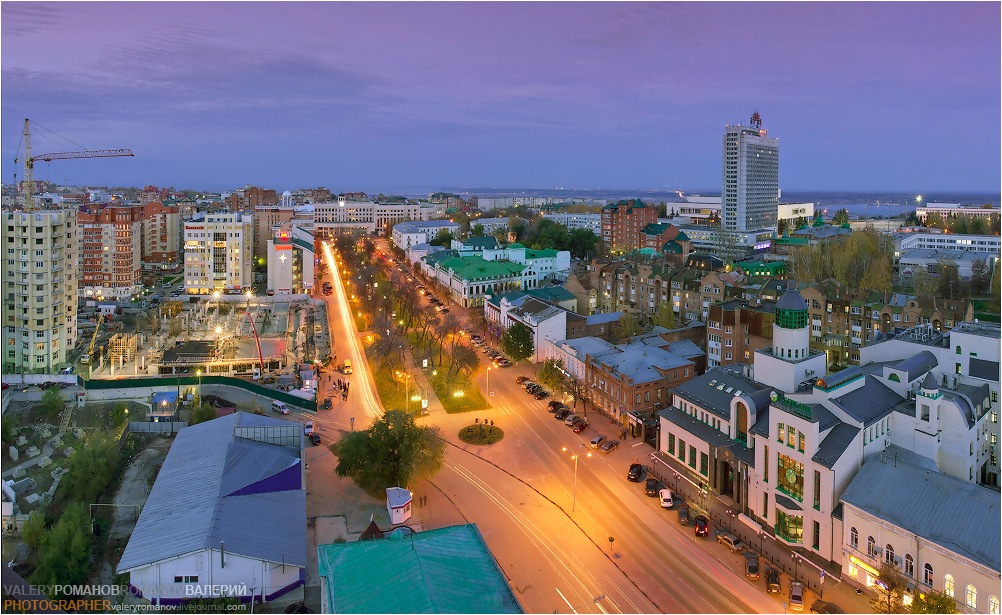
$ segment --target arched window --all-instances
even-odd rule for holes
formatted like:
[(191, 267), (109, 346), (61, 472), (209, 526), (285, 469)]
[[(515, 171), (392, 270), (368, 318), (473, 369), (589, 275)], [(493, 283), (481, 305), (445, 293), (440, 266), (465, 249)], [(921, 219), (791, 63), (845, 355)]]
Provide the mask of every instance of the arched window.
[(994, 595), (990, 595), (989, 600), (989, 615), (998, 615), (1000, 611), (999, 609), (1000, 605), (998, 597)]
[(889, 564), (893, 565), (894, 555), (894, 551), (893, 547), (888, 543), (885, 547), (885, 562)]
[(850, 544), (853, 549), (858, 549), (858, 540), (859, 536), (858, 531), (855, 527), (852, 527), (850, 531)]
[(924, 566), (924, 575), (923, 580), (924, 584), (931, 587), (933, 584), (933, 567), (927, 562)]
[(910, 554), (906, 554), (904, 558), (904, 574), (910, 578), (914, 578), (914, 560)]
[(966, 603), (969, 608), (973, 609), (977, 609), (977, 592), (976, 587), (969, 583), (966, 587)]
[(874, 556), (875, 550), (875, 541), (872, 536), (868, 536), (867, 541), (867, 555), (871, 557)]
[(951, 574), (946, 574), (944, 578), (944, 594), (952, 598), (954, 598), (955, 593), (954, 580)]

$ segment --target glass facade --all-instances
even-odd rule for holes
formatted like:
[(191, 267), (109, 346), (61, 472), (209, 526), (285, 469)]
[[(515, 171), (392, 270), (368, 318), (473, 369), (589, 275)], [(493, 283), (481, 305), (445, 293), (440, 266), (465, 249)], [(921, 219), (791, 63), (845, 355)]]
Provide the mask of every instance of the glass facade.
[(777, 508), (776, 515), (777, 520), (775, 528), (776, 534), (788, 542), (795, 543), (802, 543), (803, 537), (803, 517), (785, 513)]
[(789, 457), (780, 453), (778, 456), (778, 489), (784, 493), (792, 497), (798, 501), (803, 503), (804, 479), (804, 469), (803, 464)]

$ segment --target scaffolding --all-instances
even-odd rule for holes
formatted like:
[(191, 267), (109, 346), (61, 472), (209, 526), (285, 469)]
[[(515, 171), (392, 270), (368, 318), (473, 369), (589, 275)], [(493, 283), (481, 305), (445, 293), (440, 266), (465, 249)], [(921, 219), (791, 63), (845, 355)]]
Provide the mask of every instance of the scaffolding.
[(138, 344), (136, 333), (116, 333), (110, 339), (108, 343), (108, 351), (111, 362), (114, 364), (121, 362), (130, 362), (135, 360)]

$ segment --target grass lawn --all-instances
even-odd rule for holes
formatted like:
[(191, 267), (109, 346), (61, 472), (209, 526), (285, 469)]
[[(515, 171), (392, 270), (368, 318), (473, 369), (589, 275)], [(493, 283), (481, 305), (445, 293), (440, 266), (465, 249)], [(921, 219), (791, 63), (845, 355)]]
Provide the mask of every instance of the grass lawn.
[[(443, 375), (433, 375), (429, 379), (437, 395), (448, 413), (460, 413), (487, 409), (488, 405), (479, 388), (473, 382), (461, 375), (454, 378), (452, 382), (446, 382)], [(448, 368), (444, 368), (439, 371), (444, 374)]]
[[(420, 398), (407, 400), (405, 406), (405, 396), (408, 392), (404, 381), (395, 377), (394, 373), (384, 366), (377, 365), (377, 360), (369, 346), (366, 353), (369, 365), (373, 372), (373, 378), (376, 384), (377, 392), (384, 410), (403, 409), (415, 414), (421, 411)], [(412, 398), (420, 395), (420, 389), (412, 383), (409, 392)]]

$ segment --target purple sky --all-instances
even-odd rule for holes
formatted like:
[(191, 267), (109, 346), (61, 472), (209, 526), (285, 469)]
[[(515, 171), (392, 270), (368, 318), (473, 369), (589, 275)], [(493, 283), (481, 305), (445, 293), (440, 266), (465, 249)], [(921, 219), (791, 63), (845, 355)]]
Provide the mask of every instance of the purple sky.
[[(720, 189), (721, 138), (726, 123), (746, 123), (755, 109), (781, 144), (780, 182), (785, 190), (998, 191), (1000, 184), (1000, 3), (443, 3), (109, 3), (2, 2), (2, 181), (11, 182), (24, 117), (89, 149), (132, 147), (136, 158), (40, 163), (35, 178), (76, 184), (155, 185), (220, 190), (254, 184), (282, 190), (321, 185), (340, 190), (427, 186)], [(33, 134), (34, 153), (77, 149), (37, 129)]]

